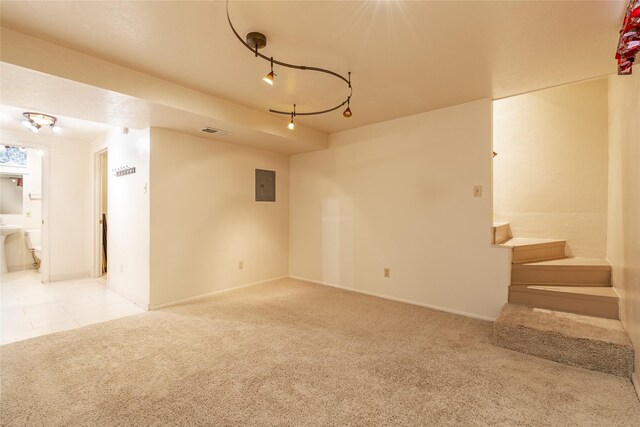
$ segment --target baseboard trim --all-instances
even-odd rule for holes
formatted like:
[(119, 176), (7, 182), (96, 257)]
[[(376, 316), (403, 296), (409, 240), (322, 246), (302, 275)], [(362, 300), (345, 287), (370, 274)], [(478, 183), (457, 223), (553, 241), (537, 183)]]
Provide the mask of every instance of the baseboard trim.
[(147, 311), (149, 310), (149, 305), (147, 299), (138, 295), (132, 293), (125, 287), (119, 287), (109, 283), (108, 278), (106, 286), (109, 290), (115, 293), (124, 299), (144, 310)]
[(8, 266), (8, 271), (9, 273), (14, 272), (26, 270), (36, 270), (36, 267), (31, 264), (22, 264), (24, 265), (20, 265)]
[(401, 298), (399, 298), (387, 295), (365, 291), (358, 289), (315, 280), (299, 276), (291, 276), (290, 274), (289, 278), (340, 289), (367, 295), (389, 300), (423, 307), (445, 312), (471, 318), (494, 322), (497, 318), (495, 317), (485, 316), (453, 309)]
[(67, 274), (51, 275), (50, 275), (49, 279), (49, 283), (54, 282), (67, 280), (71, 280), (87, 278), (91, 278), (91, 273), (87, 271), (88, 272), (83, 272)]
[(222, 294), (228, 292), (262, 284), (267, 282), (284, 279), (288, 278), (290, 276), (284, 275), (256, 282), (241, 285), (230, 288), (225, 289), (202, 294), (195, 296), (173, 301), (171, 302), (153, 306), (149, 305), (149, 310), (155, 310), (169, 307), (185, 303), (189, 303), (206, 298), (212, 296)]
[(635, 371), (631, 376), (631, 380), (635, 390), (637, 396), (639, 401), (640, 401), (640, 382), (638, 378), (638, 371)]

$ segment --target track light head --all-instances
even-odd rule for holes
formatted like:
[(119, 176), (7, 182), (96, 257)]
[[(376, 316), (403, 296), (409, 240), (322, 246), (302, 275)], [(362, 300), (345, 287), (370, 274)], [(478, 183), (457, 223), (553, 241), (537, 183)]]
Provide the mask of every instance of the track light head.
[(296, 107), (295, 103), (294, 105), (293, 112), (291, 112), (291, 120), (287, 127), (288, 127), (289, 130), (293, 130), (295, 129), (294, 118), (296, 114), (295, 111)]
[(263, 79), (265, 82), (272, 86), (274, 85), (274, 80), (275, 74), (273, 70), (273, 57), (271, 57), (270, 60), (270, 67), (271, 65), (270, 71)]
[(274, 84), (274, 80), (275, 74), (271, 70), (264, 78), (263, 76), (263, 81), (273, 86)]
[[(347, 108), (344, 110), (343, 115), (345, 118), (349, 118), (352, 116), (352, 112), (350, 109), (350, 95), (347, 99)], [(350, 72), (349, 75), (350, 77)]]

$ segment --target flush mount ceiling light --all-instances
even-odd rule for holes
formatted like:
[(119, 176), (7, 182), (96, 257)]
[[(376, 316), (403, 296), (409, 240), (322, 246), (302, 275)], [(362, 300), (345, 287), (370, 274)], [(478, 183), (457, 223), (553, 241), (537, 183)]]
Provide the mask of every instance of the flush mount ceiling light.
[(352, 112), (350, 108), (350, 99), (352, 95), (352, 87), (350, 77), (350, 71), (347, 78), (335, 72), (322, 68), (294, 64), (283, 62), (267, 56), (258, 51), (267, 46), (267, 39), (264, 34), (257, 32), (251, 32), (246, 35), (246, 42), (239, 34), (236, 30), (231, 21), (229, 13), (229, 0), (226, 0), (226, 6), (227, 18), (232, 31), (240, 42), (247, 48), (254, 53), (255, 56), (267, 61), (270, 63), (270, 71), (262, 80), (272, 86), (274, 85), (276, 75), (273, 68), (275, 64), (279, 66), (306, 71), (311, 71), (324, 73), (335, 77), (345, 82), (349, 91), (346, 99), (334, 107), (325, 110), (302, 112), (296, 112), (296, 107), (294, 103), (292, 110), (288, 111), (269, 109), (270, 112), (290, 116), (291, 120), (288, 125), (289, 130), (294, 130), (294, 118), (297, 116), (304, 116), (324, 114), (337, 110), (346, 104), (347, 108), (343, 112), (343, 116), (347, 118), (352, 117)]
[(49, 126), (53, 133), (59, 133), (61, 130), (60, 126), (56, 126), (57, 118), (53, 116), (41, 113), (30, 112), (26, 112), (22, 114), (26, 119), (22, 123), (26, 128), (31, 130), (32, 132), (37, 133), (44, 126)]

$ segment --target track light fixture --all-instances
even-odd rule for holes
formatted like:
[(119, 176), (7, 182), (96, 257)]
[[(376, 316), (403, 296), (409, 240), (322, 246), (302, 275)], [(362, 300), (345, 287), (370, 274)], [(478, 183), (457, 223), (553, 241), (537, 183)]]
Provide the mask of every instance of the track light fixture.
[(273, 86), (275, 74), (273, 70), (274, 64), (284, 67), (306, 71), (313, 71), (328, 74), (344, 81), (347, 85), (349, 92), (345, 100), (333, 107), (328, 109), (298, 113), (295, 112), (295, 103), (293, 111), (285, 111), (270, 109), (268, 110), (273, 113), (292, 116), (287, 128), (294, 129), (294, 117), (297, 115), (307, 116), (308, 115), (316, 115), (328, 113), (338, 109), (347, 104), (347, 108), (343, 112), (343, 116), (347, 118), (352, 117), (352, 112), (350, 108), (350, 99), (352, 95), (351, 75), (350, 71), (347, 78), (335, 72), (323, 68), (292, 64), (276, 60), (259, 52), (260, 49), (266, 47), (267, 39), (264, 34), (257, 32), (251, 32), (246, 35), (246, 42), (239, 34), (236, 30), (231, 21), (229, 13), (229, 0), (226, 0), (226, 10), (228, 22), (232, 31), (239, 41), (247, 48), (254, 53), (255, 56), (270, 62), (271, 70), (262, 80)]
[(58, 133), (62, 130), (60, 126), (56, 125), (57, 118), (53, 116), (41, 113), (30, 112), (26, 112), (22, 114), (26, 118), (22, 123), (25, 127), (35, 133), (38, 133), (42, 126), (49, 126), (53, 133)]

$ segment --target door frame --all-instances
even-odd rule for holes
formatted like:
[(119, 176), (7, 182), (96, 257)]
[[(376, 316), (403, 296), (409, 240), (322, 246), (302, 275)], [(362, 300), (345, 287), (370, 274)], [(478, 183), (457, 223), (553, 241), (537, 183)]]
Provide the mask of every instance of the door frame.
[[(92, 277), (97, 278), (102, 277), (102, 268), (103, 264), (102, 251), (102, 226), (101, 222), (102, 208), (102, 183), (103, 167), (101, 158), (103, 154), (108, 153), (108, 148), (106, 147), (94, 152), (94, 206), (92, 218), (93, 230), (93, 252)], [(108, 196), (109, 188), (107, 185), (107, 198)], [(108, 168), (107, 175), (108, 177)]]

